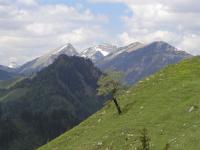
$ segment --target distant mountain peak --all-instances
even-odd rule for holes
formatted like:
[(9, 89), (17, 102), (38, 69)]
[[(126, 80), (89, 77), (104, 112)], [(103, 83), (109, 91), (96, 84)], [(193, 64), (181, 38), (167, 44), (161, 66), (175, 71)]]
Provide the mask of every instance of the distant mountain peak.
[(69, 56), (78, 55), (78, 53), (71, 43), (66, 43), (68, 44), (64, 44), (64, 45), (53, 50), (53, 53), (49, 53), (52, 54), (65, 54)]
[(136, 41), (138, 42), (134, 42), (128, 45), (136, 46), (139, 45), (143, 45), (143, 43)]
[(126, 49), (127, 52), (131, 52), (136, 50), (144, 46), (144, 44), (139, 42), (136, 42), (132, 43), (127, 46), (126, 47), (127, 51)]
[(111, 53), (112, 53), (117, 50), (117, 46), (111, 45), (112, 44), (103, 43), (102, 44), (91, 47), (90, 47), (86, 49), (82, 52), (81, 52), (80, 56), (89, 58), (90, 59), (94, 62), (101, 60), (103, 58)]
[(173, 46), (167, 42), (163, 41), (155, 41), (149, 44), (151, 45), (155, 45), (160, 46), (164, 45), (173, 47), (175, 46)]
[(183, 50), (180, 50), (175, 47), (167, 42), (163, 41), (155, 41), (145, 46), (153, 47), (151, 48), (157, 49), (157, 51), (169, 51), (174, 52), (181, 51)]
[(37, 72), (53, 63), (59, 56), (63, 54), (66, 55), (71, 56), (75, 56), (79, 55), (75, 48), (71, 45), (73, 44), (67, 43), (62, 46), (55, 49), (46, 54), (39, 57), (25, 64), (19, 68), (19, 73), (23, 73), (27, 74)]

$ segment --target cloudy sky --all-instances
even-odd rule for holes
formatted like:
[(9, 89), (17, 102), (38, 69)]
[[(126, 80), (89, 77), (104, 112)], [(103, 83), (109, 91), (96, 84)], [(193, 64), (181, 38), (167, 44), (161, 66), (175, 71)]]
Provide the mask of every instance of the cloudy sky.
[(71, 43), (80, 51), (89, 46), (102, 43), (108, 43), (115, 44), (119, 46), (125, 45), (137, 41), (148, 43), (157, 40), (163, 40), (177, 47), (193, 54), (200, 54), (200, 11), (199, 0), (123, 0), (5, 0), (0, 0), (0, 64), (5, 65), (9, 65), (13, 62), (15, 62), (19, 65), (66, 43)]

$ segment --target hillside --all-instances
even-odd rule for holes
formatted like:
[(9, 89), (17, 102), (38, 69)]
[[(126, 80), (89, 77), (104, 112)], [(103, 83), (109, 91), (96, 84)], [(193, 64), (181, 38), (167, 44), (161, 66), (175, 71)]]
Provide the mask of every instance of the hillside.
[(1, 80), (0, 83), (0, 89), (7, 89), (13, 86), (18, 82), (25, 78), (26, 77), (21, 76), (17, 75), (19, 76), (16, 76), (6, 80)]
[(150, 75), (151, 75), (170, 64), (174, 64), (186, 58), (191, 57), (191, 55), (183, 51), (178, 51), (176, 48), (169, 44), (165, 42), (161, 41), (157, 41), (152, 43), (144, 45), (144, 44), (136, 42), (124, 47), (119, 48), (117, 52), (114, 53), (109, 55), (99, 62), (96, 63), (97, 66), (103, 70), (110, 70), (110, 69), (124, 72), (125, 78), (126, 83), (130, 84), (134, 84), (138, 81)]
[(121, 96), (119, 101), (123, 111), (122, 115), (119, 116), (116, 111), (113, 103), (108, 103), (104, 108), (76, 127), (62, 135), (56, 139), (40, 148), (39, 150), (99, 150), (128, 150), (126, 149), (135, 150), (140, 144), (139, 138), (141, 129), (146, 128), (151, 139), (150, 146), (151, 144), (151, 150), (162, 150), (168, 142), (170, 146), (169, 150), (199, 150), (200, 146), (200, 101), (199, 102), (200, 96), (199, 92), (200, 90), (200, 57), (195, 57), (183, 61), (178, 64), (172, 65), (151, 76), (140, 82), (134, 87), (127, 91), (126, 94)]
[(78, 57), (71, 57), (64, 55), (60, 55), (53, 64), (42, 70), (36, 75), (17, 82), (7, 89), (0, 89), (0, 150), (32, 150), (63, 133), (64, 131), (68, 130), (79, 123), (93, 113), (100, 109), (104, 103), (101, 98), (96, 96), (97, 81), (101, 73), (92, 63), (90, 60)]

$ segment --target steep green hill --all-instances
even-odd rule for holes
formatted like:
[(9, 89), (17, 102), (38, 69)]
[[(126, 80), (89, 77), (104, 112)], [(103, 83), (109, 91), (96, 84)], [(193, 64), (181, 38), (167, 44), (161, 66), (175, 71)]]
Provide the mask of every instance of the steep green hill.
[(12, 87), (13, 86), (18, 82), (24, 79), (26, 77), (21, 76), (17, 76), (10, 79), (1, 81), (0, 82), (0, 89), (2, 89), (7, 88), (5, 89)]
[(129, 90), (126, 94), (121, 96), (119, 101), (123, 111), (122, 115), (118, 115), (112, 102), (108, 103), (104, 108), (76, 127), (62, 135), (56, 139), (40, 148), (38, 150), (100, 150), (98, 149), (107, 150), (129, 150), (127, 149), (136, 150), (141, 144), (139, 137), (143, 128), (147, 129), (150, 140), (151, 150), (163, 150), (168, 142), (170, 146), (169, 150), (200, 150), (200, 71), (200, 57), (194, 57), (194, 58), (182, 61), (182, 62), (176, 65), (172, 65), (142, 81), (139, 82), (136, 86)]
[(62, 133), (76, 125), (93, 113), (100, 109), (103, 104), (100, 97), (96, 96), (97, 80), (101, 76), (101, 72), (95, 67), (90, 60), (78, 57), (70, 57), (62, 54), (54, 63), (30, 78), (26, 78), (14, 84), (6, 89), (1, 89), (0, 92), (0, 150), (32, 150), (44, 144), (48, 141), (53, 139)]

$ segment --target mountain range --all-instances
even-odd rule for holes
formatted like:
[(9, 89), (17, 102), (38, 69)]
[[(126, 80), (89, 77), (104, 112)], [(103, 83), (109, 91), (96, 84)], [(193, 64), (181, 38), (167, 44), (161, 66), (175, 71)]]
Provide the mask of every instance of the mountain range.
[(103, 106), (104, 99), (96, 95), (97, 82), (102, 73), (99, 69), (96, 68), (90, 60), (74, 56), (60, 55), (52, 64), (40, 71), (36, 75), (20, 80), (8, 88), (0, 89), (0, 150), (32, 150), (39, 146), (56, 137), (65, 131), (70, 129), (95, 112)]
[(193, 56), (183, 51), (178, 50), (173, 46), (165, 42), (161, 41), (156, 41), (149, 44), (145, 44), (138, 42), (132, 43), (129, 45), (122, 47), (118, 47), (113, 45), (107, 44), (103, 44), (88, 48), (79, 53), (71, 44), (67, 44), (52, 51), (46, 54), (31, 61), (26, 63), (17, 69), (15, 70), (19, 74), (32, 74), (37, 72), (48, 66), (54, 62), (59, 55), (64, 54), (71, 56), (78, 56), (88, 58), (92, 60), (94, 64), (98, 67), (103, 71), (110, 70), (115, 70), (120, 71), (124, 73), (124, 81), (128, 84), (134, 84), (138, 81), (156, 72), (167, 65), (176, 63), (183, 59)]
[(97, 66), (104, 71), (110, 69), (120, 71), (124, 73), (125, 82), (129, 84), (134, 84), (138, 81), (158, 71), (168, 65), (177, 63), (183, 59), (191, 57), (191, 55), (183, 51), (178, 50), (174, 47), (167, 43), (162, 41), (158, 41), (145, 45), (141, 43), (133, 43), (127, 46), (119, 48), (118, 51), (105, 57), (100, 61), (96, 63)]

